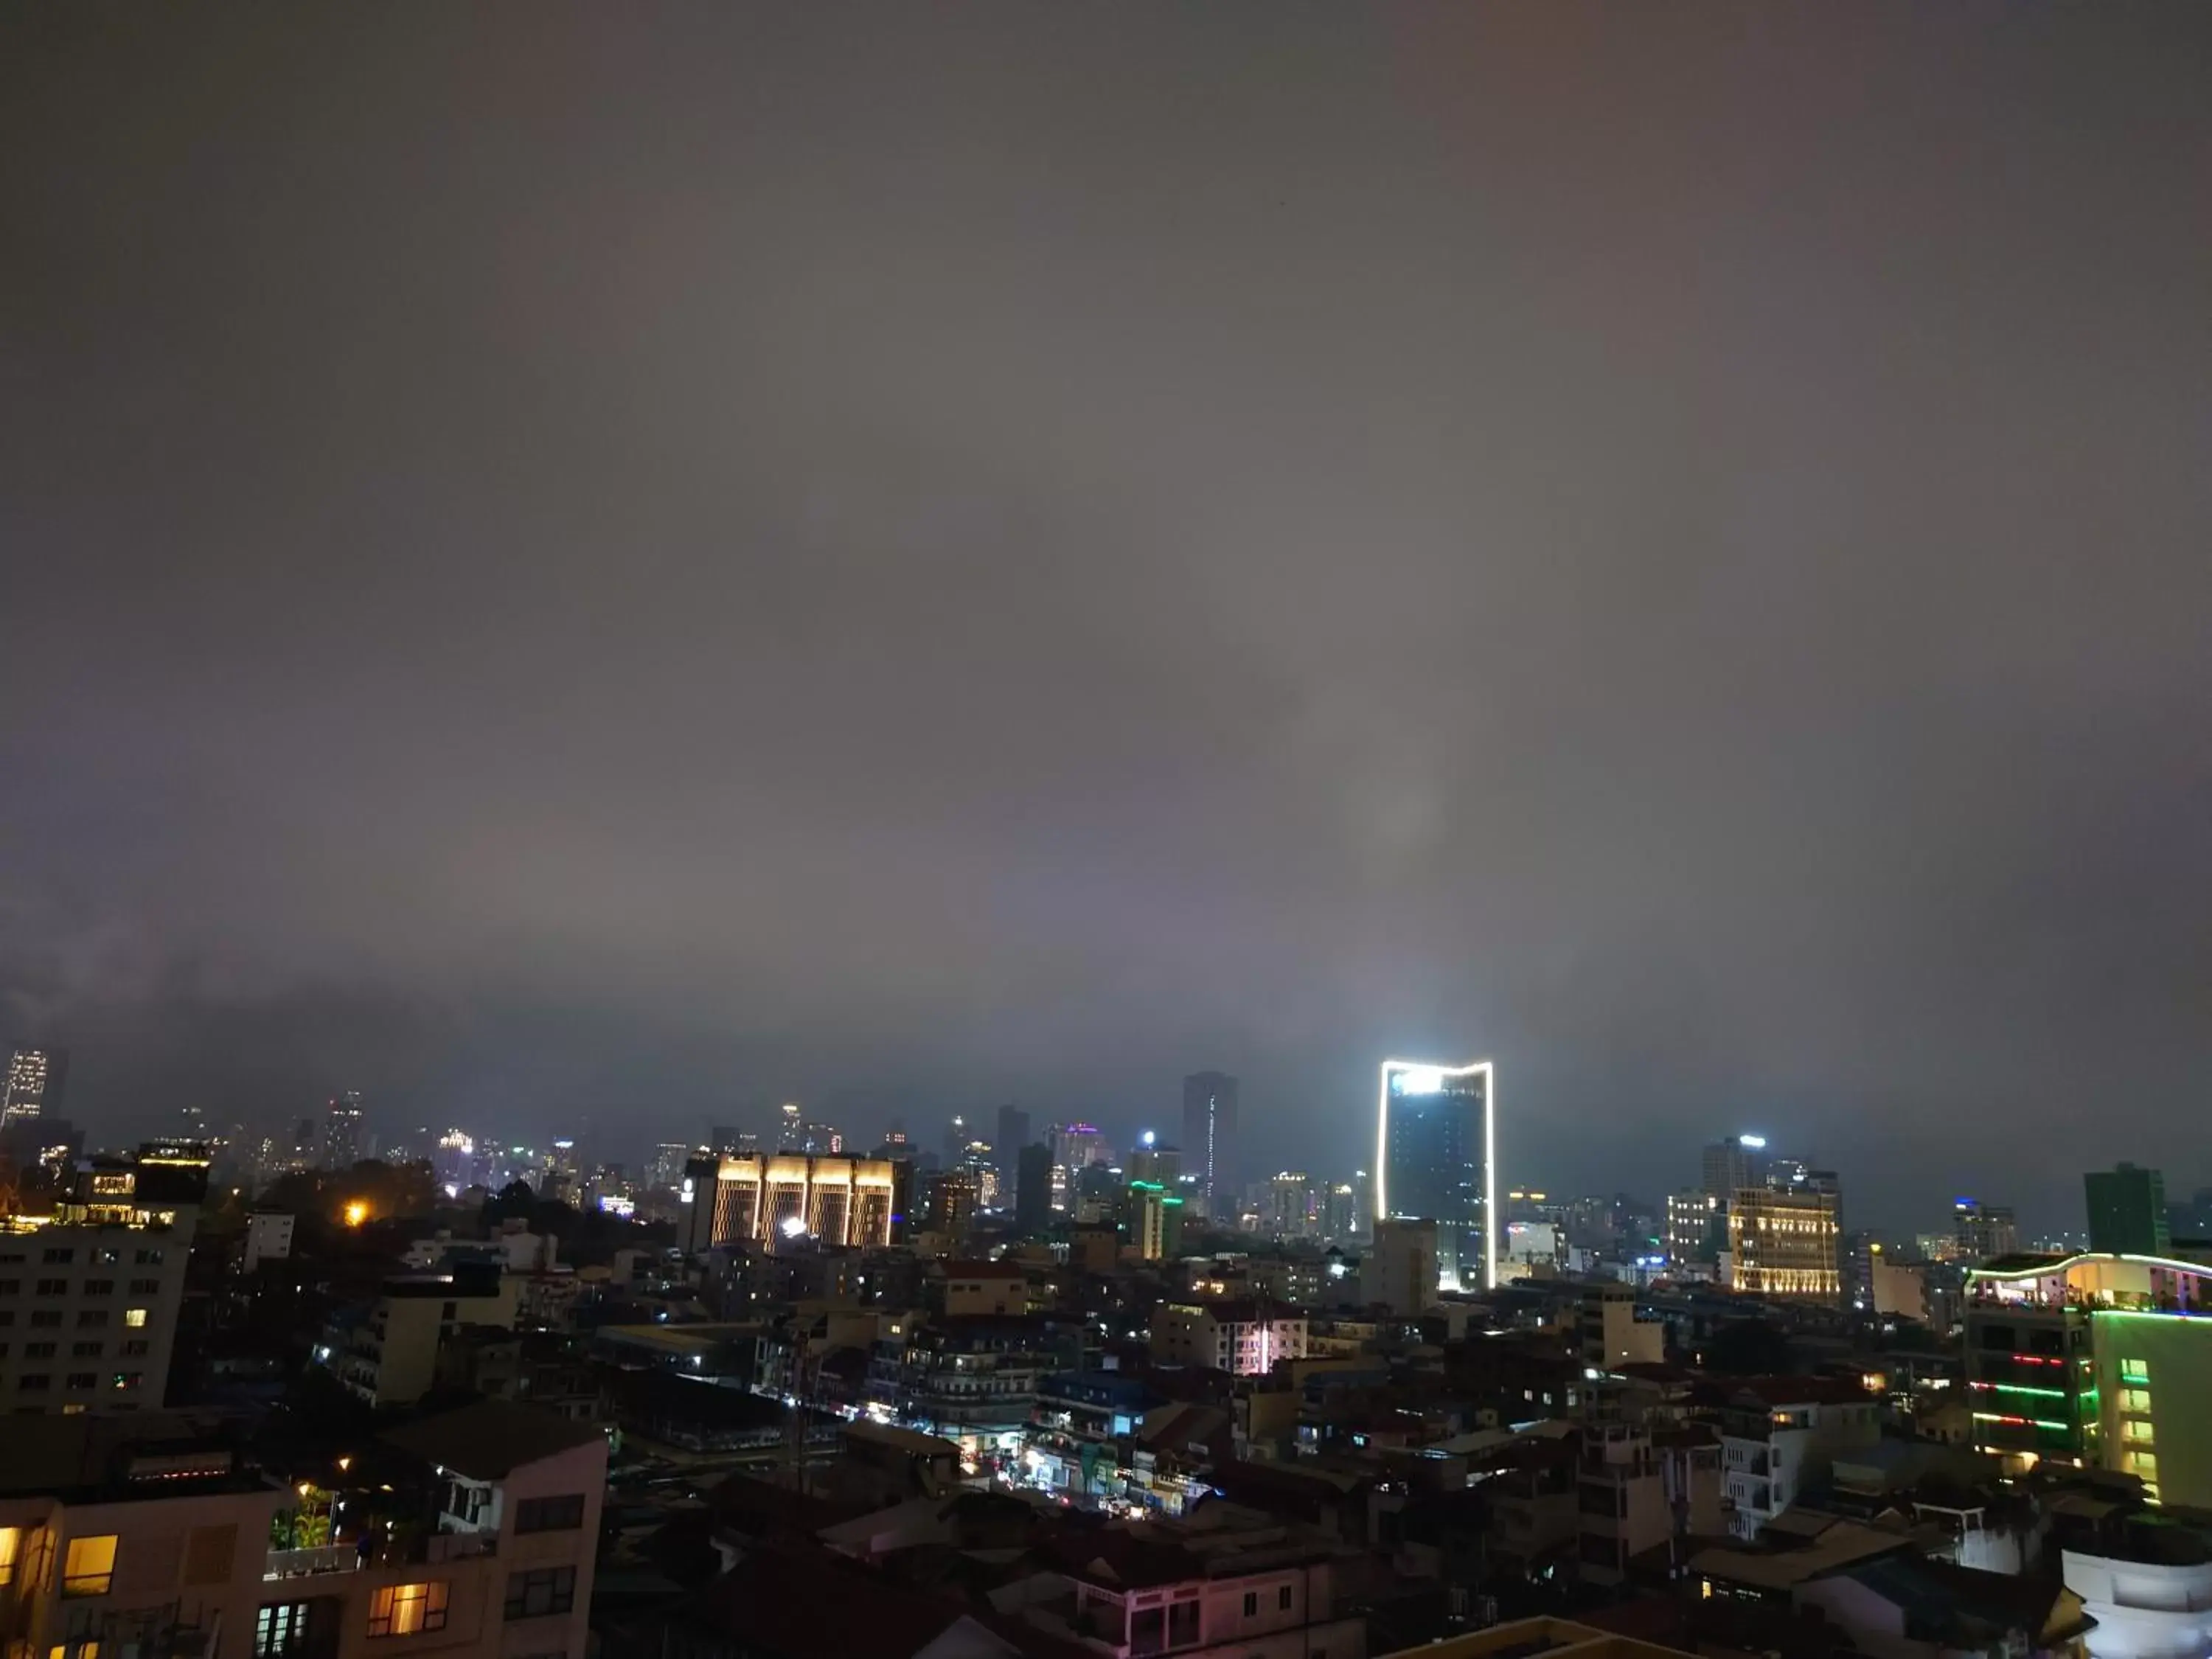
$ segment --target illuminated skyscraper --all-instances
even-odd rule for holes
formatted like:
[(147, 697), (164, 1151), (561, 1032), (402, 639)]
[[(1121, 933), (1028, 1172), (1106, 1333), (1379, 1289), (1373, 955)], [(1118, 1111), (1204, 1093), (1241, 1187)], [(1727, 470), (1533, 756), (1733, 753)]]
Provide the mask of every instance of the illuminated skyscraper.
[(362, 1096), (358, 1091), (349, 1091), (328, 1103), (322, 1125), (322, 1144), (318, 1162), (319, 1167), (335, 1170), (349, 1170), (367, 1156), (365, 1117)]
[(0, 1079), (0, 1125), (16, 1120), (58, 1114), (61, 1110), (68, 1067), (68, 1050), (58, 1048), (42, 1048), (18, 1043), (10, 1049), (4, 1079)]
[(1217, 1189), (1224, 1200), (1231, 1195), (1236, 1170), (1236, 1139), (1238, 1126), (1238, 1081), (1235, 1077), (1214, 1071), (1186, 1076), (1183, 1085), (1182, 1150), (1187, 1171), (1198, 1176), (1198, 1187), (1211, 1215), (1215, 1210)]
[(1389, 1060), (1381, 1066), (1376, 1209), (1377, 1219), (1424, 1219), (1437, 1223), (1437, 1256), (1439, 1285), (1445, 1290), (1487, 1288), (1496, 1284), (1498, 1248), (1495, 1200), (1493, 1065), (1484, 1060), (1451, 1067)]

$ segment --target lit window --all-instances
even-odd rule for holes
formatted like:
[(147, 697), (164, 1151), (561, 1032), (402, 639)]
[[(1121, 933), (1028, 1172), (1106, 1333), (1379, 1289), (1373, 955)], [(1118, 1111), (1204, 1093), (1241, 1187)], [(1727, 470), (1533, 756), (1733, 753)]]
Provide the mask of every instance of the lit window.
[(16, 1563), (21, 1549), (21, 1528), (0, 1527), (0, 1587), (14, 1583)]
[(124, 1322), (126, 1327), (134, 1328), (143, 1328), (147, 1322), (148, 1310), (142, 1308), (133, 1308), (126, 1310)]
[(2130, 1419), (2124, 1424), (2124, 1437), (2130, 1442), (2149, 1443), (2154, 1439), (2154, 1425), (2149, 1421), (2139, 1419)]
[(252, 1653), (255, 1659), (276, 1659), (304, 1650), (311, 1603), (300, 1601), (264, 1606), (258, 1609)]
[(372, 1602), (368, 1632), (370, 1638), (443, 1630), (447, 1620), (447, 1585), (441, 1580), (428, 1583), (386, 1586), (375, 1591)]
[(2149, 1381), (2147, 1360), (2137, 1358), (2124, 1358), (2121, 1362), (2121, 1377), (2124, 1383), (2138, 1386), (2148, 1386)]
[(117, 1534), (76, 1537), (69, 1540), (64, 1562), (62, 1592), (64, 1596), (105, 1595), (110, 1589), (118, 1547)]

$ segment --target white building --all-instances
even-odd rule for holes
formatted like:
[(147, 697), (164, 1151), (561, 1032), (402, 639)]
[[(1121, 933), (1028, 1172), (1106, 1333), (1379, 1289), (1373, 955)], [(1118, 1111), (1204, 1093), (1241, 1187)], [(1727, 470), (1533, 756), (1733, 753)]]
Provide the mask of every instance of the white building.
[(289, 1212), (269, 1212), (254, 1213), (248, 1217), (242, 1267), (246, 1273), (252, 1273), (261, 1261), (289, 1259), (292, 1252), (295, 1218)]
[(1770, 1377), (1743, 1380), (1729, 1403), (1723, 1433), (1723, 1506), (1730, 1512), (1730, 1530), (1739, 1538), (1755, 1540), (1761, 1528), (1799, 1500), (1808, 1484), (1826, 1479), (1838, 1452), (1873, 1445), (1881, 1438), (1880, 1404), (1856, 1385), (1828, 1378)]
[(2090, 1659), (2199, 1659), (2212, 1648), (2212, 1560), (2198, 1559), (2204, 1551), (2187, 1548), (2184, 1536), (2169, 1533), (2166, 1560), (2085, 1553), (2070, 1549), (2062, 1552), (2064, 1587), (2082, 1599), (2085, 1612), (2095, 1623), (2084, 1639)]

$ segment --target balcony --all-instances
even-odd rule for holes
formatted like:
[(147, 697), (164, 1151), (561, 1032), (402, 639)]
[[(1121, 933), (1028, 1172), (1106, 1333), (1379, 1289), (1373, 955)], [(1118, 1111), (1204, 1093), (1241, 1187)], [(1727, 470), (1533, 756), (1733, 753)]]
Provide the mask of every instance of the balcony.
[(447, 1564), (495, 1556), (497, 1547), (497, 1534), (441, 1533), (397, 1540), (386, 1540), (368, 1556), (362, 1556), (356, 1541), (301, 1548), (269, 1550), (265, 1557), (264, 1582), (355, 1571), (368, 1567)]

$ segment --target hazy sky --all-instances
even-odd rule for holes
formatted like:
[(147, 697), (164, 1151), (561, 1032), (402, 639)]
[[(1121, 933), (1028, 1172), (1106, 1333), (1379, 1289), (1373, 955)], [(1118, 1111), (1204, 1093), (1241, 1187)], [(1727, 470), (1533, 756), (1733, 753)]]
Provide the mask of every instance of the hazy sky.
[(1753, 1127), (1842, 1170), (1848, 1219), (1929, 1225), (1954, 1191), (2018, 1202), (2029, 1225), (2078, 1224), (2080, 1170), (2125, 1156), (2212, 1183), (2212, 47), (2200, 6), (957, 5), (553, 6), (11, 7), (0, 52), (0, 1029), (70, 1043), (76, 1116), (111, 1136), (184, 1105), (273, 1115), (357, 1086), (379, 1119), (601, 1136), (610, 1156), (796, 1099), (865, 1133), (999, 1103), (1170, 1127), (1183, 1071), (1238, 1072), (1261, 1169), (1369, 1161), (1375, 1061), (1387, 1053), (1497, 1058), (1505, 1175), (1566, 1189), (1693, 1185), (1700, 1140)]

